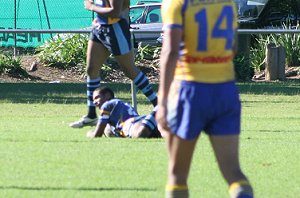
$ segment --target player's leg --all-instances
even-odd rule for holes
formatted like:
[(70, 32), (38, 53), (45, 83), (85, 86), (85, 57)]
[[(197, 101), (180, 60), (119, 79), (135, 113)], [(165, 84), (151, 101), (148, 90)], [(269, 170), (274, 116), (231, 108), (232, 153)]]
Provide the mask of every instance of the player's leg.
[(132, 49), (128, 52), (128, 53), (120, 55), (116, 55), (115, 57), (119, 64), (121, 69), (128, 78), (133, 79), (139, 74), (140, 70), (135, 66), (134, 61), (134, 53)]
[(96, 108), (93, 102), (93, 91), (100, 86), (100, 80), (101, 82), (100, 74), (100, 70), (102, 65), (106, 60), (110, 54), (108, 51), (101, 43), (91, 39), (88, 43), (87, 54), (87, 66), (86, 70), (87, 74), (87, 103), (88, 111), (87, 115), (83, 116), (80, 120), (70, 124), (71, 127), (76, 128), (80, 128), (87, 125), (96, 125), (97, 121)]
[(122, 70), (125, 74), (128, 77), (132, 80), (138, 89), (142, 91), (142, 92), (155, 107), (157, 103), (157, 98), (156, 94), (153, 89), (153, 88), (150, 84), (148, 79), (145, 74), (136, 67), (134, 63), (134, 55), (133, 51), (130, 51), (130, 52), (124, 55), (116, 56), (116, 58), (120, 65)]
[[(150, 127), (151, 126), (147, 126), (143, 123), (142, 122), (145, 117), (146, 116), (136, 116), (138, 117), (133, 117), (125, 121), (122, 128), (123, 133), (128, 137), (133, 138), (147, 138), (151, 135), (152, 131)], [(147, 123), (151, 125), (153, 124), (151, 123)], [(155, 119), (154, 122), (156, 122)]]
[(115, 46), (112, 49), (112, 53), (115, 57), (125, 75), (131, 79), (137, 87), (148, 99), (155, 107), (157, 103), (157, 96), (144, 73), (137, 68), (134, 63), (134, 54), (133, 49), (131, 43), (131, 34), (129, 30), (129, 26), (125, 19), (120, 21), (112, 26), (111, 35), (111, 41), (110, 39), (111, 46)]
[(219, 167), (225, 179), (230, 187), (230, 193), (232, 198), (252, 198), (253, 196), (252, 188), (246, 177), (241, 170), (240, 166), (239, 157), (239, 142), (240, 126), (241, 108), (241, 104), (239, 98), (239, 94), (234, 82), (224, 83), (218, 84), (211, 86), (218, 95), (218, 97), (212, 97), (212, 101), (214, 102), (214, 112), (215, 114), (213, 122), (209, 124), (205, 131), (207, 131), (209, 135), (210, 139)]
[(140, 122), (139, 120), (138, 122), (132, 123), (132, 125), (130, 129), (130, 131), (128, 131), (128, 133), (131, 138), (146, 138), (150, 136), (151, 134), (151, 130)]
[(86, 70), (87, 74), (87, 96), (88, 114), (87, 116), (91, 118), (96, 118), (96, 113), (95, 106), (93, 102), (93, 92), (96, 88), (100, 87), (100, 79), (101, 81), (100, 75), (101, 67), (105, 61), (106, 61), (110, 54), (106, 48), (99, 42), (94, 41), (90, 40), (88, 44), (87, 55), (87, 66)]
[(150, 133), (145, 137), (152, 138), (161, 138), (162, 136), (159, 130), (158, 129), (157, 123), (155, 117), (158, 107), (157, 105), (156, 107), (154, 107), (151, 113), (142, 117), (144, 118), (141, 121), (141, 122), (144, 126), (145, 130), (149, 129), (148, 130)]
[(203, 108), (206, 108), (205, 98), (206, 90), (199, 90), (201, 87), (199, 83), (174, 80), (171, 85), (168, 100), (168, 110), (167, 119), (170, 131), (163, 134), (167, 141), (167, 148), (169, 155), (168, 181), (166, 188), (166, 197), (188, 197), (188, 189), (187, 180), (193, 154), (197, 140), (200, 135), (203, 128), (204, 119), (203, 118), (204, 112)]
[(189, 172), (193, 154), (197, 140), (197, 138), (192, 140), (186, 140), (182, 139), (177, 136), (167, 132), (166, 137), (167, 144), (167, 148), (169, 156), (168, 173), (168, 179), (166, 187), (166, 198), (186, 198), (189, 196), (187, 180)]
[(161, 135), (157, 128), (157, 123), (155, 118), (155, 114), (157, 110), (157, 107), (155, 107), (152, 112), (148, 115), (135, 117), (130, 119), (126, 120), (124, 125), (123, 126), (123, 130), (129, 137), (136, 138), (159, 138), (162, 136)]
[(222, 136), (216, 135), (210, 135), (210, 139), (220, 170), (223, 175), (229, 186), (229, 191), (232, 198), (253, 198), (253, 191), (251, 186), (246, 177), (243, 173), (240, 167), (239, 156), (239, 135), (226, 135)]

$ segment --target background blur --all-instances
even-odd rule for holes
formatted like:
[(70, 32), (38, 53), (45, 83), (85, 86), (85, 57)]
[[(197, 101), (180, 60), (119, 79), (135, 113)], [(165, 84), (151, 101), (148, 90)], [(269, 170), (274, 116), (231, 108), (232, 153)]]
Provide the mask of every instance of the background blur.
[[(90, 26), (91, 22), (95, 15), (91, 12), (84, 9), (83, 0), (64, 1), (58, 0), (0, 0), (0, 29), (43, 29), (82, 29)], [(35, 47), (42, 44), (46, 40), (50, 39), (52, 34), (23, 33), (18, 33), (16, 37), (18, 47)], [(0, 47), (14, 46), (14, 33), (0, 33)], [(131, 5), (136, 4), (138, 0), (131, 0)]]

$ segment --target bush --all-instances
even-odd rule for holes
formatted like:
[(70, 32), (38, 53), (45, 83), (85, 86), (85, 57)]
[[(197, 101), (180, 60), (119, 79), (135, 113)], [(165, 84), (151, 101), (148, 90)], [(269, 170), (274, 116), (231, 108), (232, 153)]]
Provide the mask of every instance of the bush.
[(21, 63), (20, 58), (14, 58), (13, 56), (6, 53), (2, 53), (1, 55), (0, 53), (0, 74), (7, 74), (16, 77), (28, 77), (29, 75), (26, 70), (25, 70), (21, 67)]
[[(288, 66), (291, 66), (300, 65), (300, 34), (296, 33), (298, 34), (271, 34), (270, 37), (270, 42), (274, 43), (278, 46), (280, 45), (284, 47), (285, 48), (286, 56), (286, 62)], [(284, 24), (283, 27), (285, 29), (294, 29), (299, 30), (300, 28), (299, 23), (298, 25), (294, 27), (290, 26)]]
[(251, 80), (254, 74), (254, 70), (253, 67), (251, 67), (249, 58), (246, 58), (243, 54), (239, 54), (234, 58), (233, 63), (234, 61), (235, 75), (237, 81), (247, 81)]
[[(37, 50), (39, 59), (47, 64), (47, 65), (52, 66), (67, 68), (71, 67), (80, 63), (85, 63), (87, 46), (88, 41), (89, 37), (84, 34), (61, 34), (63, 35), (58, 35), (52, 39), (46, 42), (41, 46)], [(139, 43), (136, 53), (135, 61), (140, 61), (144, 59), (154, 59), (158, 57), (160, 51), (160, 47), (145, 45), (147, 46), (141, 46)]]
[[(84, 34), (61, 34), (63, 35), (58, 35), (54, 38), (46, 42), (41, 46), (37, 50), (39, 59), (47, 65), (50, 66), (57, 67), (65, 69), (69, 69), (74, 66), (85, 67), (86, 54), (88, 38), (88, 35)], [(82, 70), (82, 67), (77, 69)]]
[(260, 33), (256, 39), (255, 37), (255, 42), (253, 46), (250, 50), (250, 55), (251, 65), (254, 70), (258, 72), (265, 69), (266, 48), (269, 42), (270, 43), (269, 39), (270, 38), (265, 35), (261, 35)]
[[(61, 35), (58, 35), (54, 38), (50, 40), (43, 45), (37, 49), (39, 59), (47, 65), (49, 66), (62, 68), (65, 69), (75, 68), (75, 70), (82, 73), (85, 71), (86, 59), (86, 54), (88, 39), (88, 35), (82, 34), (65, 34)], [(137, 49), (135, 59), (136, 65), (147, 65), (147, 67), (151, 67), (156, 69), (159, 68), (159, 60), (161, 49), (161, 47), (153, 46), (148, 45), (144, 46), (139, 45)], [(246, 59), (244, 55), (239, 55), (234, 59), (236, 76), (237, 80), (242, 81), (246, 81), (251, 79), (254, 73), (253, 68), (249, 66), (249, 59)], [(111, 55), (107, 61), (101, 68), (101, 78), (104, 79), (110, 73), (115, 69), (121, 69)], [(260, 57), (264, 57), (263, 53)], [(145, 60), (151, 60), (147, 61), (145, 64)], [(253, 60), (260, 62), (258, 60)]]
[[(264, 65), (266, 53), (266, 48), (268, 44), (273, 43), (277, 46), (282, 46), (285, 48), (286, 56), (286, 65), (289, 66), (296, 66), (300, 65), (300, 34), (272, 34), (268, 35), (260, 35), (256, 38), (256, 42), (252, 48), (250, 49), (251, 53), (250, 55), (251, 59), (251, 64), (255, 69), (256, 71), (260, 71), (264, 69)], [(299, 23), (296, 27), (283, 24), (282, 28), (285, 29), (294, 29), (299, 30), (300, 28)]]
[(146, 66), (154, 68), (156, 70), (159, 68), (160, 60), (161, 46), (151, 46), (149, 45), (143, 46), (140, 44), (139, 43), (135, 57), (135, 61), (136, 65), (143, 65), (145, 62), (145, 60), (150, 60), (146, 62), (148, 65)]

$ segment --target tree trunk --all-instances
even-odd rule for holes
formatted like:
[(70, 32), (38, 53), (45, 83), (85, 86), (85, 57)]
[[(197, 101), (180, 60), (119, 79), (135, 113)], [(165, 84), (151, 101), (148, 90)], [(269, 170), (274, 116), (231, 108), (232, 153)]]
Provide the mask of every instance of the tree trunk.
[(266, 54), (266, 63), (265, 74), (265, 78), (267, 81), (274, 80), (284, 80), (285, 78), (285, 51), (284, 47), (280, 46), (275, 46), (275, 44), (271, 43), (269, 45), (268, 43)]

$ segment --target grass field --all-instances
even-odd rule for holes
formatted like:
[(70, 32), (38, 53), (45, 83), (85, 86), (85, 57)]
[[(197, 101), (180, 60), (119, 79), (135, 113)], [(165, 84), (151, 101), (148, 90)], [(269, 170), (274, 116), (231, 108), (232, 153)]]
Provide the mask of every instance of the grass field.
[[(92, 128), (72, 129), (67, 125), (82, 116), (86, 112), (85, 103), (85, 84), (10, 84), (0, 83), (0, 197), (104, 197), (153, 198), (164, 197), (164, 187), (166, 179), (167, 159), (164, 141), (160, 139), (137, 139), (100, 138), (91, 140), (86, 138), (85, 133)], [(239, 84), (243, 108), (242, 113), (241, 158), (242, 167), (254, 186), (256, 197), (261, 198), (294, 198), (300, 195), (300, 83), (251, 83)], [(218, 170), (207, 136), (203, 135), (198, 143), (189, 180), (191, 197), (216, 198), (228, 198), (227, 187)], [(117, 97), (130, 102), (130, 84), (109, 84), (116, 92)], [(150, 112), (151, 106), (140, 93), (137, 94), (138, 110), (142, 115)]]

